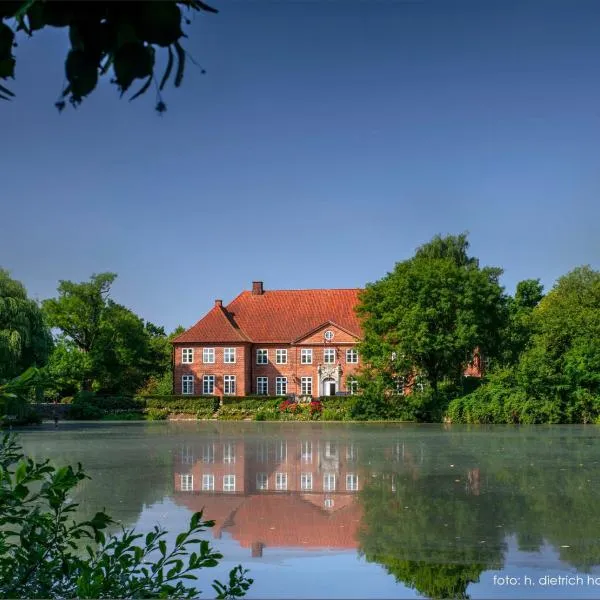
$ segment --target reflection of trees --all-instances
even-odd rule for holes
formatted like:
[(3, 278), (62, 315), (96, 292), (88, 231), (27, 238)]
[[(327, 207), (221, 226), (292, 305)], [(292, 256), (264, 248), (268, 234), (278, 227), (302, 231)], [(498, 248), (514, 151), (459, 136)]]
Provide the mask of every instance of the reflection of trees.
[(399, 581), (429, 597), (465, 598), (469, 583), (476, 582), (483, 570), (501, 567), (505, 551), (504, 537), (513, 534), (521, 551), (539, 551), (545, 543), (551, 545), (564, 561), (583, 572), (600, 563), (600, 516), (597, 510), (597, 500), (600, 466), (597, 456), (595, 431), (582, 428), (537, 429), (524, 427), (489, 430), (452, 430), (446, 439), (431, 437), (424, 446), (408, 443), (384, 460), (372, 456), (372, 469), (377, 472), (361, 493), (364, 515), (360, 537), (360, 550), (367, 560), (379, 563)]
[(396, 473), (392, 487), (391, 478), (374, 480), (361, 494), (364, 516), (359, 539), (361, 551), (368, 561), (380, 563), (399, 581), (425, 595), (434, 598), (465, 598), (468, 584), (477, 581), (482, 571), (501, 566), (504, 550), (504, 532), (497, 525), (498, 503), (488, 494), (473, 495), (465, 483), (469, 476), (459, 477), (457, 472), (443, 475), (431, 475), (417, 479)]

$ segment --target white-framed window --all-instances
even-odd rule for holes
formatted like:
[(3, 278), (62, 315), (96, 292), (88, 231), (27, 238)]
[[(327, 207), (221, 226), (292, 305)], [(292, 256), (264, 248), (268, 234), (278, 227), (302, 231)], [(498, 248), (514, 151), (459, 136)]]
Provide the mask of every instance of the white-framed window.
[(188, 446), (182, 446), (180, 454), (181, 458), (181, 464), (193, 464), (195, 460), (194, 454), (192, 449)]
[(266, 473), (257, 473), (256, 476), (256, 486), (257, 490), (267, 490), (268, 488), (268, 474)]
[(313, 360), (313, 350), (309, 348), (304, 348), (302, 349), (301, 350), (301, 364), (312, 364)]
[(287, 462), (287, 442), (284, 440), (280, 440), (275, 443), (275, 460), (279, 462)]
[(256, 352), (256, 364), (268, 364), (268, 350), (266, 349), (257, 349)]
[(346, 476), (346, 490), (349, 491), (357, 491), (358, 489), (358, 475), (353, 473), (348, 473)]
[(207, 364), (211, 364), (215, 363), (215, 349), (213, 348), (203, 348), (203, 363)]
[(306, 464), (312, 464), (312, 441), (301, 441), (301, 461)]
[(287, 473), (285, 472), (278, 472), (276, 473), (275, 484), (275, 489), (280, 491), (287, 490)]
[(224, 348), (224, 363), (229, 364), (237, 363), (236, 362), (236, 348)]
[(287, 377), (276, 377), (276, 395), (286, 395), (287, 393)]
[(268, 395), (268, 377), (262, 376), (256, 378), (256, 386), (257, 394), (260, 395)]
[(358, 450), (354, 444), (351, 444), (346, 447), (346, 457), (347, 461), (356, 461), (358, 457)]
[(235, 490), (236, 476), (230, 474), (228, 475), (223, 476), (223, 491), (226, 492), (235, 492)]
[(324, 501), (324, 507), (327, 508), (333, 508), (334, 506), (334, 500), (331, 498), (326, 498)]
[(257, 446), (257, 455), (256, 453), (257, 462), (267, 462), (268, 460), (268, 444), (265, 442), (259, 442)]
[(301, 377), (301, 394), (304, 395), (312, 395), (312, 377)]
[(350, 378), (348, 381), (348, 390), (351, 396), (357, 394), (358, 390), (358, 382), (355, 378)]
[(336, 352), (334, 348), (326, 348), (325, 350), (324, 348), (323, 359), (325, 364), (331, 364), (335, 363), (336, 356)]
[(310, 472), (302, 472), (301, 475), (301, 490), (306, 490), (304, 491), (312, 490), (313, 488), (313, 474)]
[(181, 474), (180, 479), (180, 487), (181, 491), (193, 491), (193, 475), (189, 474)]
[(182, 351), (182, 363), (185, 364), (189, 364), (193, 363), (194, 352), (194, 348), (183, 348)]
[(346, 350), (346, 362), (350, 364), (357, 364), (358, 362), (358, 352), (356, 349), (352, 348)]
[(286, 365), (287, 363), (288, 351), (284, 348), (277, 348), (277, 350), (275, 350), (275, 364), (278, 365)]
[(329, 341), (331, 341), (334, 337), (334, 332), (330, 330), (326, 330), (324, 334), (324, 338)]
[(201, 452), (200, 456), (203, 463), (215, 463), (215, 447), (213, 443), (206, 443), (201, 446)]
[(205, 491), (214, 491), (215, 487), (215, 478), (213, 474), (208, 473), (204, 473), (202, 476), (202, 490)]
[(182, 375), (182, 394), (189, 395), (194, 393), (194, 379), (193, 375)]
[(236, 450), (235, 443), (224, 443), (223, 446), (223, 462), (227, 464), (231, 464), (235, 463), (235, 458)]
[(215, 382), (215, 375), (203, 375), (203, 394), (208, 395), (214, 394)]
[(338, 457), (338, 447), (336, 443), (335, 442), (327, 441), (325, 444), (325, 458), (332, 459), (337, 459)]
[(229, 395), (234, 395), (236, 392), (236, 375), (224, 375), (224, 394)]
[(323, 479), (323, 491), (335, 491), (336, 487), (336, 475), (333, 473), (325, 473)]

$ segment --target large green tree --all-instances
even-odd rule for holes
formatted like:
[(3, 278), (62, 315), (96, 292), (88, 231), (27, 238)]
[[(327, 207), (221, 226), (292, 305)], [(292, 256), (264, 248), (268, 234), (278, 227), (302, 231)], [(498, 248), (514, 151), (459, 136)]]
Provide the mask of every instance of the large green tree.
[(520, 281), (517, 285), (515, 295), (507, 299), (507, 307), (508, 319), (506, 328), (503, 333), (502, 340), (503, 350), (501, 360), (506, 365), (515, 365), (518, 361), (520, 356), (529, 344), (533, 331), (533, 312), (543, 297), (543, 286), (538, 278)]
[(36, 302), (28, 297), (25, 287), (18, 281), (12, 279), (6, 270), (0, 269), (0, 383), (16, 376), (31, 366), (42, 367), (47, 360), (52, 341), (48, 328), (44, 321), (42, 311)]
[(472, 394), (452, 402), (449, 408), (449, 417), (458, 422), (584, 423), (600, 421), (600, 272), (585, 266), (575, 269), (559, 279), (551, 291), (541, 299), (541, 286), (536, 282), (525, 282), (509, 306), (511, 321), (505, 332), (505, 366), (493, 371), (482, 386)]
[[(157, 110), (162, 113), (166, 107), (159, 93), (170, 79), (177, 88), (182, 84), (187, 54), (180, 42), (184, 36), (183, 26), (190, 23), (188, 16), (201, 12), (217, 13), (216, 9), (199, 0), (149, 0), (129, 1), (97, 0), (88, 1), (22, 0), (9, 1), (0, 0), (0, 81), (15, 77), (16, 58), (13, 52), (16, 32), (22, 31), (29, 35), (48, 27), (67, 28), (70, 48), (65, 61), (66, 85), (57, 106), (61, 111), (67, 98), (75, 107), (95, 89), (101, 77), (110, 78), (122, 95), (129, 90), (136, 79), (144, 81), (132, 99), (144, 93), (155, 83), (157, 94)], [(165, 69), (158, 79), (155, 71), (157, 51), (165, 53), (167, 59)], [(8, 87), (0, 84), (0, 99), (10, 99), (15, 95)]]
[(595, 413), (600, 409), (600, 272), (585, 266), (575, 269), (559, 279), (554, 287), (541, 301), (533, 313), (533, 325), (534, 331), (530, 347), (522, 356), (518, 371), (518, 383), (530, 397), (542, 397), (555, 401), (565, 419), (579, 421), (579, 413), (587, 405), (596, 404)]
[(49, 371), (55, 389), (61, 395), (74, 387), (89, 391), (94, 390), (107, 394), (134, 394), (151, 376), (160, 376), (170, 368), (170, 345), (163, 329), (143, 320), (125, 307), (115, 302), (109, 297), (112, 284), (116, 278), (115, 273), (102, 273), (91, 277), (89, 282), (76, 283), (69, 281), (60, 281), (58, 288), (58, 297), (44, 301), (43, 307), (50, 325), (59, 330), (56, 354), (51, 357)]
[(395, 379), (400, 376), (409, 378), (416, 372), (430, 385), (435, 395), (441, 382), (459, 383), (477, 347), (488, 356), (494, 356), (500, 349), (500, 331), (506, 318), (506, 300), (498, 280), (502, 269), (490, 267), (480, 267), (477, 259), (468, 255), (469, 244), (465, 233), (457, 236), (436, 237), (429, 243), (419, 248), (413, 258), (396, 264), (395, 269), (377, 282), (368, 285), (361, 297), (358, 312), (363, 321), (364, 337), (360, 350), (367, 367), (363, 375), (363, 384), (393, 389)]

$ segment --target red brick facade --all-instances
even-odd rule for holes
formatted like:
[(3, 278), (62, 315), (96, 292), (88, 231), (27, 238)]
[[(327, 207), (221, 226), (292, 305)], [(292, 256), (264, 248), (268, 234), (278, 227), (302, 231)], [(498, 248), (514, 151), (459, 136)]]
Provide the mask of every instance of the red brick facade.
[(254, 282), (252, 291), (243, 292), (227, 307), (218, 299), (212, 310), (194, 326), (174, 340), (174, 393), (228, 395), (311, 395), (315, 397), (351, 392), (351, 380), (361, 363), (355, 349), (361, 334), (360, 325), (354, 313), (359, 290), (288, 290), (264, 291), (261, 282)]

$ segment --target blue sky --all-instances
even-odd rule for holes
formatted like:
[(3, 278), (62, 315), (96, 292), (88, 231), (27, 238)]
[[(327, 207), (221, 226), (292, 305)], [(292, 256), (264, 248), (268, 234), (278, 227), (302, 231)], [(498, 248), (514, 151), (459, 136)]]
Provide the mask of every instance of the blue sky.
[(503, 283), (511, 293), (519, 279), (539, 277), (548, 289), (561, 274), (583, 263), (600, 267), (600, 7), (599, 1), (471, 1), (235, 1), (213, 0), (221, 13), (195, 16), (185, 45), (207, 73), (189, 64), (182, 88), (164, 94), (169, 110), (161, 119), (154, 111), (154, 93), (128, 104), (108, 82), (79, 107), (59, 115), (53, 105), (61, 89), (67, 38), (63, 29), (40, 33), (17, 47), (16, 101), (0, 104), (0, 134), (3, 149), (0, 201), (0, 264), (26, 285), (33, 298), (54, 296), (58, 279), (85, 280), (94, 272), (117, 271), (113, 297), (145, 318), (172, 330), (178, 323), (190, 327), (219, 297), (227, 302), (255, 280), (264, 280), (266, 289), (337, 287), (359, 287), (379, 278), (437, 233), (470, 232), (471, 250), (484, 264), (504, 267)]

